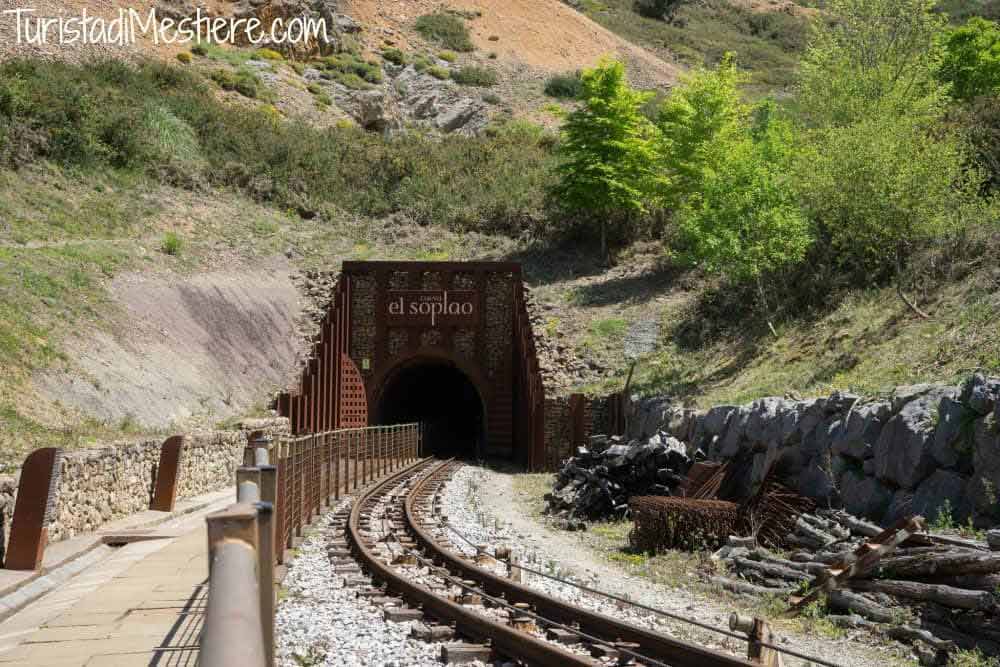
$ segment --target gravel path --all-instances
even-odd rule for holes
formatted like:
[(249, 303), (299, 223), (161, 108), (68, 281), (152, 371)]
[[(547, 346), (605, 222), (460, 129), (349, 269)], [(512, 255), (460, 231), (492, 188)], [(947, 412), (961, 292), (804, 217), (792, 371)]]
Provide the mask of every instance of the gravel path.
[(358, 587), (346, 588), (342, 586), (342, 577), (333, 575), (327, 553), (327, 534), (334, 512), (330, 511), (322, 520), (320, 528), (307, 537), (300, 547), (297, 555), (291, 562), (283, 586), (288, 590), (277, 611), (277, 663), (282, 667), (301, 667), (305, 665), (325, 665), (331, 667), (440, 667), (441, 645), (409, 638), (412, 622), (392, 623), (384, 621), (383, 608), (356, 596)]
[[(692, 591), (666, 587), (629, 574), (592, 551), (576, 534), (551, 529), (523, 512), (512, 484), (514, 475), (467, 465), (456, 473), (443, 494), (441, 505), (450, 522), (474, 544), (508, 544), (528, 567), (567, 579), (722, 629), (728, 629), (728, 617), (733, 608)], [(526, 574), (525, 583), (578, 605), (662, 631), (672, 636), (745, 657), (745, 643), (686, 623), (643, 612), (539, 576)], [(849, 667), (876, 667), (911, 664), (908, 650), (897, 644), (874, 646), (866, 635), (837, 639), (791, 634), (780, 637), (780, 643), (790, 649)], [(454, 546), (469, 555), (475, 548), (449, 532)], [(786, 656), (785, 663), (788, 667), (813, 663)]]

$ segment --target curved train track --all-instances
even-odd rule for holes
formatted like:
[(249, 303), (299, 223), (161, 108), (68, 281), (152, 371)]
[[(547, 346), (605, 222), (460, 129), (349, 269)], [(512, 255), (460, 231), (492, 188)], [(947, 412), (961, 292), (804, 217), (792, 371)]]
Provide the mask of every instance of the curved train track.
[[(574, 606), (489, 571), (440, 543), (432, 533), (434, 498), (456, 465), (449, 461), (424, 460), (363, 491), (353, 505), (345, 526), (345, 536), (351, 552), (373, 581), (444, 624), (453, 625), (458, 633), (471, 640), (489, 643), (494, 652), (530, 665), (584, 667), (606, 664), (582, 652), (584, 646), (593, 654), (617, 659), (619, 664), (679, 667), (751, 667), (752, 662), (667, 636), (590, 610)], [(453, 589), (458, 588), (485, 606), (479, 608), (459, 603), (441, 591), (432, 589), (396, 565), (416, 562)], [(373, 518), (379, 508), (388, 518), (378, 519), (390, 526), (380, 540), (391, 541), (407, 558), (383, 558), (372, 530)], [(537, 629), (558, 629), (563, 636), (573, 636), (576, 651), (538, 636)], [(501, 623), (502, 614), (483, 613), (484, 607), (507, 610), (528, 623)], [(384, 509), (392, 502), (398, 503), (388, 511)], [(399, 491), (409, 486), (404, 496)]]

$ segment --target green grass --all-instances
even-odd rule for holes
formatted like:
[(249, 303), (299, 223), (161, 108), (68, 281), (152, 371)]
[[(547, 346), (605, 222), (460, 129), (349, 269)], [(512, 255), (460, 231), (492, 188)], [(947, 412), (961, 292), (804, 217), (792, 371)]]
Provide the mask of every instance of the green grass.
[(1000, 659), (985, 655), (977, 648), (972, 650), (958, 650), (951, 654), (948, 663), (948, 667), (1000, 667)]
[(622, 336), (627, 332), (628, 324), (626, 320), (618, 318), (610, 318), (602, 320), (598, 320), (591, 323), (590, 328), (592, 334), (602, 338), (617, 338)]
[(161, 246), (161, 251), (165, 254), (173, 256), (179, 256), (183, 247), (183, 240), (174, 232), (168, 232), (164, 237)]
[(420, 16), (415, 23), (416, 30), (426, 39), (441, 45), (453, 51), (462, 52), (472, 52), (474, 48), (467, 26), (462, 18), (452, 13), (440, 11), (436, 13)]
[[(821, 396), (840, 389), (867, 395), (885, 394), (896, 386), (925, 382), (960, 382), (976, 368), (993, 375), (1000, 372), (1000, 332), (990, 324), (1000, 320), (1000, 300), (985, 270), (956, 281), (939, 283), (925, 305), (933, 316), (926, 321), (913, 316), (891, 288), (873, 288), (850, 293), (831, 309), (813, 316), (805, 315), (776, 323), (777, 337), (769, 335), (760, 323), (745, 322), (741, 331), (713, 332), (692, 340), (691, 327), (705, 327), (705, 317), (688, 300), (663, 312), (663, 333), (659, 350), (637, 366), (634, 384), (645, 395), (672, 394), (703, 407), (720, 404), (742, 404), (764, 396), (781, 396), (791, 392), (804, 396)], [(625, 362), (617, 378), (604, 386), (623, 382)]]
[(600, 3), (591, 1), (584, 4), (584, 12), (596, 22), (628, 40), (656, 51), (676, 54), (686, 64), (715, 66), (726, 52), (735, 51), (740, 64), (752, 71), (754, 85), (763, 89), (785, 88), (792, 83), (797, 59), (804, 46), (807, 32), (805, 20), (782, 12), (772, 13), (753, 12), (736, 6), (726, 0), (708, 0), (696, 3), (684, 3), (677, 9), (671, 22), (641, 16), (633, 10), (633, 0), (604, 0)]

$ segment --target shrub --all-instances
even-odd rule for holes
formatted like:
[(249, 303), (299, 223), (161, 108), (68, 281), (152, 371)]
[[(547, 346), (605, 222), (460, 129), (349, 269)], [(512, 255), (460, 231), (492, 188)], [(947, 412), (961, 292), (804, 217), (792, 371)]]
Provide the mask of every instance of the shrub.
[(432, 14), (424, 15), (418, 18), (415, 25), (416, 30), (426, 39), (439, 43), (451, 50), (461, 52), (470, 52), (474, 50), (474, 46), (471, 40), (467, 27), (462, 19), (450, 13), (438, 11)]
[[(383, 71), (379, 64), (366, 61), (353, 54), (342, 54), (326, 57), (321, 62), (321, 66), (328, 72), (334, 74), (333, 78), (339, 81), (341, 80), (336, 74), (353, 75), (372, 84), (382, 83), (383, 77)], [(352, 85), (348, 87), (356, 87)]]
[(405, 66), (407, 63), (407, 58), (404, 52), (397, 48), (396, 47), (384, 49), (381, 53), (383, 59), (394, 64), (401, 66)]
[(502, 103), (502, 98), (498, 95), (494, 93), (488, 93), (482, 96), (483, 101), (493, 105), (498, 105)]
[(662, 20), (680, 4), (682, 0), (634, 0), (633, 7), (634, 11), (644, 17), (658, 19)]
[(449, 63), (454, 63), (457, 59), (457, 54), (452, 51), (446, 51), (438, 52), (438, 57), (439, 59)]
[(176, 55), (177, 60), (183, 64), (190, 64), (192, 61), (192, 57), (191, 53), (185, 52), (181, 52)]
[(276, 61), (284, 60), (284, 55), (275, 50), (267, 48), (261, 48), (255, 53), (258, 57), (265, 60)]
[(167, 232), (165, 235), (161, 244), (161, 251), (167, 255), (176, 256), (180, 255), (183, 245), (181, 238), (174, 232)]
[[(445, 225), (457, 229), (520, 234), (539, 225), (546, 213), (546, 193), (554, 178), (555, 158), (545, 137), (525, 132), (498, 132), (491, 136), (469, 137), (452, 135), (432, 137), (410, 132), (391, 137), (366, 132), (347, 120), (322, 129), (284, 118), (270, 107), (254, 109), (221, 101), (199, 75), (179, 66), (156, 62), (141, 63), (103, 62), (82, 66), (65, 63), (22, 60), (0, 63), (0, 159), (12, 160), (8, 153), (16, 142), (26, 161), (45, 160), (57, 165), (82, 169), (142, 166), (155, 172), (171, 166), (169, 152), (183, 153), (202, 164), (199, 185), (234, 189), (255, 200), (280, 208), (339, 209), (358, 216), (379, 217), (399, 213), (419, 224)], [(158, 150), (151, 150), (143, 143), (152, 126), (156, 128)]]
[(211, 78), (224, 90), (231, 91), (235, 91), (248, 98), (254, 99), (258, 97), (261, 91), (262, 84), (260, 79), (253, 71), (246, 69), (241, 69), (235, 72), (228, 70), (218, 70), (212, 74)]
[(416, 71), (422, 73), (428, 70), (434, 64), (427, 57), (423, 55), (419, 55), (414, 59), (413, 64)]
[(574, 99), (578, 98), (582, 90), (582, 83), (580, 72), (558, 74), (551, 77), (547, 80), (544, 91), (548, 95), (552, 97), (564, 99)]
[(205, 45), (199, 43), (191, 48), (191, 53), (197, 56), (202, 57), (206, 57), (208, 54), (208, 50)]
[(938, 75), (944, 80), (952, 84), (952, 93), (957, 99), (968, 100), (1000, 92), (1000, 27), (996, 23), (979, 18), (972, 18), (963, 26), (950, 30), (942, 40), (944, 55)]
[(493, 51), (488, 54), (488, 58), (492, 60), (496, 60), (498, 57), (498, 53), (494, 51)]
[(357, 90), (363, 90), (371, 88), (371, 84), (370, 84), (356, 74), (350, 72), (348, 73), (339, 73), (334, 76), (334, 80), (350, 89)]
[(427, 69), (427, 73), (436, 78), (441, 80), (445, 80), (449, 78), (450, 74), (449, 70), (443, 67), (439, 66), (432, 66)]
[(465, 85), (487, 87), (496, 85), (498, 81), (498, 76), (495, 70), (477, 66), (465, 66), (452, 73), (452, 79), (461, 85)]

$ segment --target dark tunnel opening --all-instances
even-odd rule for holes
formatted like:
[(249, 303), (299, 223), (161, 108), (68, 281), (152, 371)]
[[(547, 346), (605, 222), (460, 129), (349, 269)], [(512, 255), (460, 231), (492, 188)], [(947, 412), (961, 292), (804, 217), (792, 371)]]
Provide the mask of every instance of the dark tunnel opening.
[(424, 424), (424, 453), (441, 457), (478, 458), (481, 452), (484, 433), (483, 404), (478, 391), (469, 378), (453, 364), (438, 360), (416, 362), (399, 370), (388, 378), (377, 407), (377, 420), (380, 425), (420, 422)]

